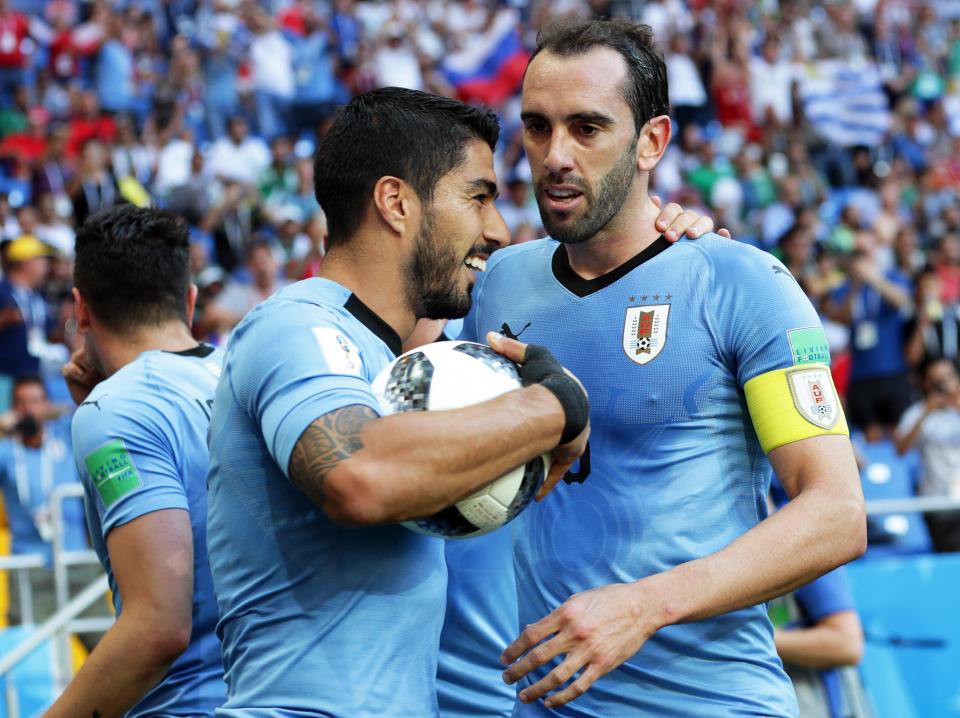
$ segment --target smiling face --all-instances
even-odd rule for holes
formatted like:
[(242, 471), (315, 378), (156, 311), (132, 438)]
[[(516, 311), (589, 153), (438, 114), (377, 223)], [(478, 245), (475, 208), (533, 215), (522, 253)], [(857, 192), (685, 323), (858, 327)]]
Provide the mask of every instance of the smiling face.
[(615, 50), (599, 47), (585, 53), (568, 57), (544, 51), (531, 60), (524, 80), (522, 118), (524, 127), (523, 142), (531, 167), (537, 199), (544, 225), (553, 238), (565, 243), (578, 243), (591, 239), (614, 221), (635, 188), (638, 172), (636, 127), (633, 115), (622, 91), (629, 75), (624, 60)]
[(407, 300), (418, 318), (444, 319), (462, 317), (469, 311), (471, 300), (470, 293), (476, 278), (475, 271), (484, 271), (489, 254), (509, 243), (509, 232), (495, 205), (496, 187), (492, 153), (488, 145), (481, 141), (470, 141), (465, 148), (465, 160), (438, 181), (431, 202), (424, 203), (419, 230), (415, 239), (413, 252), (405, 267), (405, 283)]

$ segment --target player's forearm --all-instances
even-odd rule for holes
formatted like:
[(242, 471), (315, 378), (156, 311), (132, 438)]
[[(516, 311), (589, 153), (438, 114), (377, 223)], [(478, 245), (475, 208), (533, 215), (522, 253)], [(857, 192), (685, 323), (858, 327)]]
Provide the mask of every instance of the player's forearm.
[(393, 522), (429, 515), (452, 504), (521, 464), (556, 447), (565, 421), (560, 404), (551, 392), (538, 385), (506, 394), (491, 401), (457, 410), (405, 413), (374, 420), (364, 426), (361, 436), (363, 448), (331, 470), (324, 485), (325, 510), (337, 520), (337, 512), (347, 511), (341, 518), (347, 523), (363, 524)]
[(142, 699), (144, 695), (162, 679), (177, 656), (185, 650), (191, 630), (165, 631), (162, 626), (148, 621), (138, 621), (136, 615), (130, 615), (125, 611), (114, 625), (109, 629), (61, 696), (47, 712), (44, 718), (88, 718), (96, 714), (104, 718), (119, 718)]
[(825, 669), (858, 664), (862, 653), (863, 639), (859, 621), (854, 611), (845, 611), (829, 617), (823, 622), (808, 628), (777, 630), (775, 634), (775, 646), (780, 657), (786, 663), (818, 669)]
[(709, 556), (682, 564), (666, 572), (643, 579), (636, 584), (643, 600), (652, 601), (661, 626), (698, 620), (760, 603), (795, 589), (862, 554), (866, 543), (865, 519), (862, 496), (815, 487), (801, 493), (784, 507), (721, 550)]

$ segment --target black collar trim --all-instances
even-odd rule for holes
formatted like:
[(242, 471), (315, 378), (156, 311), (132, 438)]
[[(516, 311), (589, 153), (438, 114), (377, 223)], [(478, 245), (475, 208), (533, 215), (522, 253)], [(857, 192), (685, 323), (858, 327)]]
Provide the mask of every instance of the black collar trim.
[(565, 246), (561, 242), (554, 253), (552, 259), (552, 270), (555, 277), (560, 284), (577, 296), (582, 298), (603, 289), (617, 281), (642, 264), (651, 259), (670, 247), (670, 243), (662, 235), (643, 250), (620, 266), (594, 279), (586, 279), (580, 276), (571, 268)]
[(167, 352), (178, 356), (189, 357), (205, 358), (215, 351), (215, 347), (205, 343), (199, 343), (197, 346), (187, 349), (175, 352)]
[(395, 356), (402, 354), (402, 341), (399, 335), (388, 324), (361, 301), (355, 294), (351, 294), (343, 307), (349, 312), (369, 330), (385, 343)]

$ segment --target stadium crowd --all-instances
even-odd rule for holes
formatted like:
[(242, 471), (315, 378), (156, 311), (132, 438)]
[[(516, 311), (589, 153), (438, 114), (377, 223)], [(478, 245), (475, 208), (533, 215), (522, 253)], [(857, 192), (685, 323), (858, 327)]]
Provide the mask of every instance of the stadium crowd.
[[(167, 207), (190, 224), (192, 272), (200, 291), (194, 326), (195, 337), (221, 346), (248, 309), (291, 281), (314, 275), (323, 260), (327, 222), (312, 193), (312, 150), (335, 108), (362, 91), (395, 84), (494, 106), (504, 127), (495, 161), (503, 192), (498, 204), (516, 243), (543, 236), (520, 139), (519, 74), (538, 29), (558, 15), (629, 16), (653, 26), (667, 59), (674, 140), (654, 175), (653, 188), (663, 198), (711, 215), (739, 241), (761, 246), (783, 260), (825, 320), (836, 381), (855, 429), (865, 487), (898, 484), (907, 493), (960, 497), (960, 202), (960, 7), (951, 1), (859, 0), (855, 2), (651, 0), (509, 0), (280, 1), (218, 0), (0, 0), (0, 233), (4, 274), (0, 286), (0, 409), (9, 405), (14, 378), (41, 375), (54, 402), (70, 400), (58, 371), (78, 342), (70, 290), (74, 231), (90, 213), (121, 202)], [(870, 527), (874, 548), (930, 549), (916, 533), (924, 527), (887, 521)], [(930, 527), (936, 549), (960, 550), (960, 516), (945, 514)], [(2, 426), (11, 432), (18, 418), (11, 414)]]

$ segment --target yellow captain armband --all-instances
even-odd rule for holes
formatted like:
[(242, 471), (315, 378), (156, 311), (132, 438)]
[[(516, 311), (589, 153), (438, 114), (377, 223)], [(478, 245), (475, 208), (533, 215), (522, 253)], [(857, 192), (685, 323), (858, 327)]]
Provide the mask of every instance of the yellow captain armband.
[(751, 418), (762, 447), (766, 453), (786, 444), (820, 435), (850, 435), (829, 367), (824, 364), (805, 364), (771, 371), (750, 379), (744, 387)]

